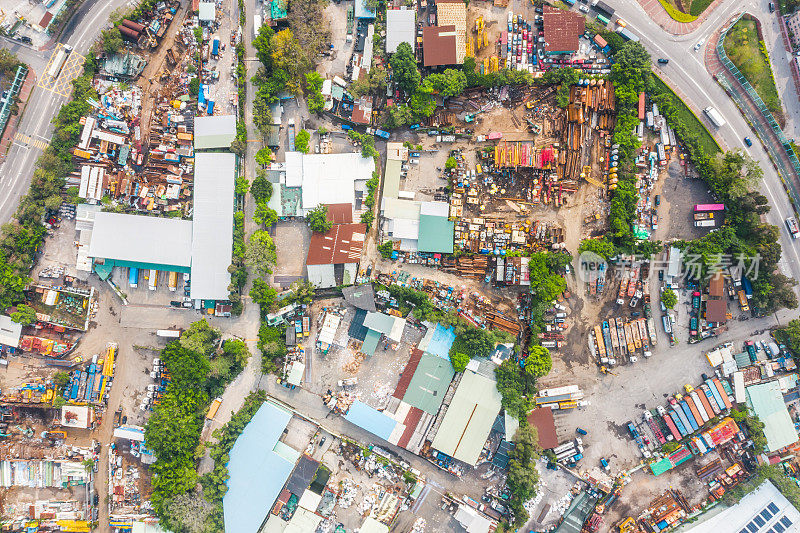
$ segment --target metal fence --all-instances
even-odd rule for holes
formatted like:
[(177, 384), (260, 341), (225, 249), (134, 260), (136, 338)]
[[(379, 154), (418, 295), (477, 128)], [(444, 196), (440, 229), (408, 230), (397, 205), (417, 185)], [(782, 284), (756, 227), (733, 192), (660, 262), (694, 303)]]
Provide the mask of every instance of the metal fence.
[[(746, 95), (724, 76), (718, 76), (719, 82), (728, 93), (737, 103), (739, 107), (764, 143), (770, 156), (777, 168), (781, 179), (790, 195), (792, 202), (796, 207), (800, 209), (800, 197), (794, 185), (795, 181), (800, 178), (800, 162), (791, 145), (772, 114), (750, 83), (728, 57), (725, 51), (723, 43), (729, 29), (737, 23), (743, 15), (742, 14), (722, 29), (716, 47), (716, 51), (720, 60), (724, 67), (736, 80), (743, 89)], [(747, 102), (748, 98), (761, 116), (758, 116)], [(771, 141), (773, 137), (777, 143)]]
[(18, 94), (26, 78), (28, 71), (26, 66), (19, 66), (16, 71), (14, 79), (10, 87), (6, 98), (0, 106), (0, 135), (5, 130)]

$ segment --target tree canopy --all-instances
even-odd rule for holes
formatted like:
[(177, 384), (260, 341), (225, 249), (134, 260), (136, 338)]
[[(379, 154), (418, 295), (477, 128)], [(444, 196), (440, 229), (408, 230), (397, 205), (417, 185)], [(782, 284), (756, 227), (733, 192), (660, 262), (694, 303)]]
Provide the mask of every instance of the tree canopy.
[(36, 322), (36, 311), (31, 307), (25, 304), (21, 304), (17, 306), (16, 311), (12, 312), (10, 315), (11, 320), (17, 323), (27, 326), (32, 324)]
[(257, 230), (249, 237), (245, 253), (245, 264), (255, 273), (259, 276), (264, 276), (272, 273), (272, 268), (275, 264), (277, 259), (276, 247), (271, 237), (267, 231), (261, 230)]
[(394, 78), (400, 88), (408, 94), (414, 93), (421, 82), (421, 75), (417, 65), (415, 54), (411, 46), (407, 42), (400, 43), (396, 51), (391, 57), (389, 62), (392, 69)]
[(663, 290), (661, 297), (661, 301), (664, 305), (666, 307), (672, 310), (677, 303), (677, 296), (673, 290), (669, 288)]
[(300, 152), (308, 154), (309, 150), (310, 133), (304, 129), (302, 129), (295, 135), (295, 149)]
[(269, 202), (273, 193), (273, 185), (267, 178), (265, 174), (261, 171), (253, 181), (250, 187), (250, 191), (257, 203), (258, 202)]
[(324, 233), (328, 231), (332, 228), (333, 224), (332, 222), (328, 220), (328, 209), (326, 204), (319, 204), (317, 207), (309, 211), (306, 215), (306, 221), (313, 232)]

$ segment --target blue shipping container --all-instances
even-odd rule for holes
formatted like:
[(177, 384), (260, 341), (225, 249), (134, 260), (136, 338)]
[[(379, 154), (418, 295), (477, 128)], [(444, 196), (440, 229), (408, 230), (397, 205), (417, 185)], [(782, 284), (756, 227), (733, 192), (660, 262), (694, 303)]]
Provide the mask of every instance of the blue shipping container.
[(725, 404), (714, 383), (710, 379), (705, 381), (705, 383), (708, 387), (715, 399), (716, 403), (720, 410), (720, 411), (724, 411), (726, 408), (726, 404)]
[(129, 286), (132, 288), (136, 288), (138, 285), (139, 270), (135, 267), (131, 267), (129, 270)]
[(675, 409), (673, 409), (670, 414), (670, 417), (681, 435), (685, 436), (689, 434), (677, 413)]
[(697, 431), (699, 428), (699, 426), (695, 420), (688, 405), (684, 399), (680, 403), (682, 409), (692, 428), (692, 431)]

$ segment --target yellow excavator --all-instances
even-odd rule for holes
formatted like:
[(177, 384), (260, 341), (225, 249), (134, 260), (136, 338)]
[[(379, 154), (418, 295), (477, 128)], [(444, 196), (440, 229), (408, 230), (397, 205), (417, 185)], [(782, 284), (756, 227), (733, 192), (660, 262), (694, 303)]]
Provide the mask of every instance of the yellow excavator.
[(601, 373), (606, 374), (617, 375), (617, 374), (609, 369), (605, 366), (601, 366), (600, 369)]

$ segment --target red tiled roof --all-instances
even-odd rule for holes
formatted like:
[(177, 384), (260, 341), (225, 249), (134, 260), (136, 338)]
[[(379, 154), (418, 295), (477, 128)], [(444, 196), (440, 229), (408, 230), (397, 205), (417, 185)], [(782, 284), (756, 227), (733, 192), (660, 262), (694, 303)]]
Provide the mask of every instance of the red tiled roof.
[(315, 233), (312, 236), (306, 263), (308, 265), (343, 264), (359, 262), (367, 229), (366, 224), (336, 224), (325, 234)]
[(553, 448), (559, 445), (557, 439), (553, 413), (550, 407), (543, 407), (531, 411), (527, 416), (528, 423), (536, 427), (538, 435), (539, 446), (544, 450)]
[(352, 204), (346, 203), (342, 203), (338, 204), (326, 204), (327, 208), (327, 220), (335, 224), (349, 224), (353, 222), (352, 209)]
[(403, 371), (393, 394), (394, 397), (402, 400), (406, 393), (407, 389), (421, 359), (423, 352), (416, 348), (411, 349), (411, 355)]
[(577, 51), (579, 46), (579, 36), (584, 33), (585, 28), (583, 16), (577, 13), (560, 9), (545, 5), (543, 15), (545, 47), (545, 51), (550, 53), (569, 52)]
[(424, 66), (452, 65), (457, 62), (456, 28), (454, 24), (446, 26), (428, 26), (423, 28), (423, 46)]
[(709, 281), (709, 299), (706, 303), (706, 320), (710, 322), (721, 323), (727, 321), (727, 302), (724, 296), (724, 278), (721, 274), (717, 274)]

